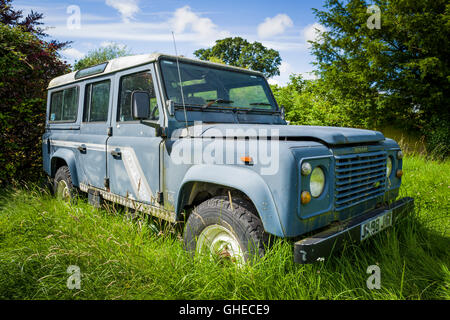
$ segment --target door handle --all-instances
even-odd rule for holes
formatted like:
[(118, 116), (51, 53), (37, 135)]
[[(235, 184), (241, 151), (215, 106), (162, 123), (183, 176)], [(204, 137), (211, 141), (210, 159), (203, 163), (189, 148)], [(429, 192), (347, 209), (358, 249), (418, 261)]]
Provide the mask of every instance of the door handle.
[(111, 155), (114, 157), (121, 157), (121, 152), (117, 149), (112, 151), (111, 150)]
[(85, 153), (86, 151), (87, 150), (85, 145), (84, 144), (77, 147), (77, 148), (81, 153)]

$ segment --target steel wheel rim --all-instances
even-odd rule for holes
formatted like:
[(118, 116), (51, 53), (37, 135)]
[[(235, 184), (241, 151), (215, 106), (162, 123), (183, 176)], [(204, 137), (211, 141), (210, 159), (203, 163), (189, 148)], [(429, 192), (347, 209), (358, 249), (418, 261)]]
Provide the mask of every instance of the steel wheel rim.
[(57, 185), (57, 194), (58, 198), (65, 200), (68, 200), (70, 197), (70, 193), (69, 188), (65, 180), (60, 180)]
[(223, 259), (228, 259), (241, 265), (244, 261), (244, 255), (241, 247), (239, 243), (234, 234), (224, 227), (219, 225), (214, 224), (207, 227), (203, 230), (198, 238), (196, 248), (196, 253), (201, 253), (205, 252), (211, 255), (215, 255)]

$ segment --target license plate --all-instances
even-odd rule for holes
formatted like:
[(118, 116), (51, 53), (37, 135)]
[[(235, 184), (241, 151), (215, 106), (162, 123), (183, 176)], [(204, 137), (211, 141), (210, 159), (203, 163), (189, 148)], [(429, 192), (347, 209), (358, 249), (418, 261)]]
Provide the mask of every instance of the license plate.
[(372, 236), (388, 227), (392, 225), (392, 211), (387, 211), (365, 222), (361, 225), (361, 235), (360, 240), (362, 241)]

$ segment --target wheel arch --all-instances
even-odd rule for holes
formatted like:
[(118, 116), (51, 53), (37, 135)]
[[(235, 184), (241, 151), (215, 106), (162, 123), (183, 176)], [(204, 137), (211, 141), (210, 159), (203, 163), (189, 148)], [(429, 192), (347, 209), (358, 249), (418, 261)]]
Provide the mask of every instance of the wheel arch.
[[(280, 222), (278, 211), (270, 190), (265, 181), (255, 172), (249, 169), (245, 168), (229, 166), (211, 165), (194, 165), (187, 171), (177, 194), (175, 211), (176, 213), (176, 218), (180, 220), (183, 211), (187, 206), (194, 205), (211, 197), (222, 193), (216, 191), (221, 190), (229, 190), (240, 193), (248, 199), (253, 205), (264, 226), (265, 232), (282, 237), (285, 233)], [(210, 195), (201, 194), (206, 191)]]
[(69, 169), (71, 176), (72, 180), (72, 184), (77, 187), (79, 186), (77, 171), (75, 157), (73, 151), (66, 149), (58, 149), (53, 155), (51, 159), (51, 177), (54, 178), (57, 170), (63, 165), (67, 165)]

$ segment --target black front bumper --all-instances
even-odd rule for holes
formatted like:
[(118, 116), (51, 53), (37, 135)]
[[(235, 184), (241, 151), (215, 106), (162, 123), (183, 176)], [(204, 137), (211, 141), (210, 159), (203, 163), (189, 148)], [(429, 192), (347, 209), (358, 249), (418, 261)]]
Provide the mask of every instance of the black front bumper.
[(361, 226), (367, 221), (388, 211), (392, 211), (393, 226), (401, 215), (414, 209), (414, 199), (406, 197), (392, 203), (388, 206), (379, 208), (357, 217), (350, 219), (317, 234), (299, 241), (294, 244), (294, 262), (304, 264), (312, 263), (323, 258), (328, 258), (332, 251), (340, 249), (346, 241), (359, 242), (361, 234)]

